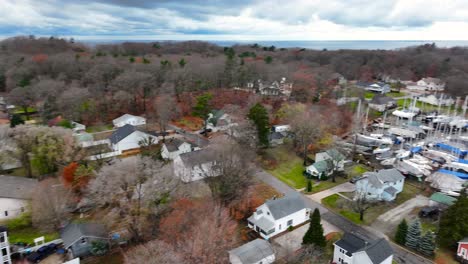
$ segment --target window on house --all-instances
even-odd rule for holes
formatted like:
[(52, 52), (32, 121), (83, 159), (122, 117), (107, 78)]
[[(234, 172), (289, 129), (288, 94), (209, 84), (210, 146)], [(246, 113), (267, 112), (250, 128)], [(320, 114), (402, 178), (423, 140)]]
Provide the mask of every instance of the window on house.
[(8, 211), (4, 211), (4, 215), (7, 216), (8, 216)]
[(367, 195), (371, 195), (370, 191), (369, 193), (368, 191)]
[(291, 219), (292, 220), (288, 220), (287, 225), (288, 226), (292, 226), (293, 224), (293, 220)]
[(267, 211), (267, 215), (270, 215), (270, 212)]
[(7, 256), (7, 249), (5, 248), (2, 249), (2, 254), (3, 256)]
[(281, 223), (279, 226), (279, 230), (281, 230)]
[(87, 242), (86, 239), (87, 238), (81, 238), (81, 241), (79, 241), (83, 244), (85, 244)]
[(6, 242), (5, 241), (5, 236), (1, 235), (0, 238), (0, 243)]

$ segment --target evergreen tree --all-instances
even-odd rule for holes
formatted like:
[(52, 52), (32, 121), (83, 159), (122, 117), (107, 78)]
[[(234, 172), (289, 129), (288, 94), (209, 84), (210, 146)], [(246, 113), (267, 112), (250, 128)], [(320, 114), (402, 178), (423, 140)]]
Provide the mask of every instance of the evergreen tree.
[(410, 225), (407, 232), (405, 245), (409, 248), (416, 250), (419, 248), (419, 245), (421, 241), (421, 224), (419, 220), (420, 219), (415, 219)]
[(13, 128), (18, 125), (20, 125), (25, 123), (23, 119), (22, 119), (20, 115), (16, 114), (13, 114), (11, 119), (10, 122), (10, 127)]
[(395, 240), (398, 244), (403, 245), (405, 245), (406, 241), (407, 231), (408, 233), (408, 227), (407, 223), (405, 219), (404, 218), (398, 226), (397, 231), (395, 236)]
[(312, 214), (310, 223), (309, 228), (303, 238), (303, 244), (313, 244), (320, 247), (325, 247), (326, 245), (326, 239), (325, 239), (323, 227), (321, 223), (321, 219), (319, 210), (316, 208)]
[(268, 138), (269, 130), (269, 119), (267, 111), (260, 103), (256, 103), (250, 110), (248, 114), (248, 118), (253, 121), (257, 129), (258, 137), (261, 146), (268, 146), (269, 142)]
[(458, 241), (468, 236), (468, 200), (466, 192), (467, 190), (465, 189), (460, 192), (461, 193), (456, 202), (446, 210), (442, 216), (439, 224), (440, 228), (438, 233), (437, 240), (439, 245), (445, 247), (456, 247)]
[(426, 256), (431, 257), (434, 255), (435, 245), (435, 237), (433, 232), (429, 231), (425, 233), (420, 242), (418, 251), (422, 253), (422, 254)]
[(310, 180), (307, 181), (307, 186), (306, 190), (308, 193), (312, 192), (312, 181)]
[[(206, 131), (207, 126), (208, 122), (208, 118), (209, 114), (212, 110), (211, 101), (213, 97), (214, 96), (210, 93), (206, 93), (202, 95), (201, 95), (196, 98), (197, 100), (196, 104), (193, 108), (193, 115), (197, 116), (203, 119), (204, 121), (204, 130)], [(207, 136), (208, 134), (206, 133), (203, 135)]]

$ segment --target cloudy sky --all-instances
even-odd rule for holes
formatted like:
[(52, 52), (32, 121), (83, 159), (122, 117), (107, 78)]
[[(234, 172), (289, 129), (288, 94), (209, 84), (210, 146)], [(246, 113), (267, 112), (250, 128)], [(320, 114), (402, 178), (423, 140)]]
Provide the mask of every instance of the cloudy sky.
[(101, 1), (87, 0), (0, 0), (0, 37), (7, 37), (17, 35), (50, 35), (68, 37), (72, 36), (79, 39), (170, 39), (174, 40), (187, 39), (216, 40), (468, 40), (468, 0), (273, 0), (264, 1), (250, 0), (105, 0)]

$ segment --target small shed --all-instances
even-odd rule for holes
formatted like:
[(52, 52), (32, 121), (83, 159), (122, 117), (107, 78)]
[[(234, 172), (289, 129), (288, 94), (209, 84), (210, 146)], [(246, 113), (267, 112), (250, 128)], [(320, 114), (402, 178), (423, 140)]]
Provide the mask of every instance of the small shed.
[(229, 258), (231, 264), (267, 264), (275, 262), (275, 254), (272, 247), (268, 241), (261, 239), (256, 239), (252, 241), (230, 251), (229, 252)]
[(60, 236), (63, 241), (64, 248), (68, 251), (70, 255), (74, 258), (90, 255), (91, 254), (92, 246), (93, 242), (99, 241), (105, 243), (109, 245), (109, 239), (108, 234), (106, 229), (103, 225), (95, 223), (71, 223), (64, 228), (60, 233)]

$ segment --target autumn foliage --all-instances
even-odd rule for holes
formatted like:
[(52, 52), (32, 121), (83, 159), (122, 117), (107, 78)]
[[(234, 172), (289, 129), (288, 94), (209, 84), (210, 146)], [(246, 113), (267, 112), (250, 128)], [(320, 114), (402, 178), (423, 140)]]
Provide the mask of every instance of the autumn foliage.
[(68, 188), (70, 188), (73, 186), (74, 182), (75, 173), (78, 167), (78, 163), (74, 162), (71, 163), (63, 169), (63, 175), (62, 173), (63, 181), (64, 185)]

